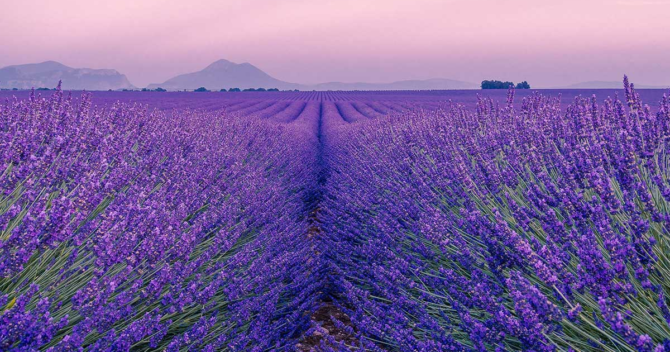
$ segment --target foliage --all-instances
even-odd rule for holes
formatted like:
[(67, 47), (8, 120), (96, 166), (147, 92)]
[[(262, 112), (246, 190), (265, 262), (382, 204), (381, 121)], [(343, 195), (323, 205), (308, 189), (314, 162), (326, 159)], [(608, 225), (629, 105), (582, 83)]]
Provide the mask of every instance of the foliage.
[(522, 81), (524, 82), (521, 82), (516, 85), (516, 89), (529, 89), (531, 88), (527, 81)]
[[(33, 92), (8, 93), (0, 108), (0, 351), (49, 351), (295, 351), (307, 336), (322, 336), (320, 351), (670, 351), (670, 244), (667, 227), (670, 222), (670, 100), (664, 95), (656, 108), (648, 107), (626, 78), (622, 98), (577, 98), (562, 105), (561, 98), (508, 89), (506, 102), (481, 97), (466, 106), (444, 99), (443, 93), (300, 92), (196, 95), (189, 93), (159, 94), (99, 93), (73, 98), (59, 89), (47, 98)], [(345, 346), (326, 332), (314, 312), (326, 302), (347, 314), (347, 323), (327, 316), (337, 328), (355, 337), (355, 345)], [(503, 92), (488, 92), (485, 96), (504, 96)]]
[(95, 110), (88, 94), (77, 100), (66, 96), (59, 89), (52, 97), (6, 101), (0, 108), (0, 190), (0, 350), (105, 351), (198, 349), (203, 350), (239, 350), (268, 349), (294, 344), (294, 331), (303, 331), (310, 318), (295, 312), (312, 310), (316, 276), (304, 262), (311, 250), (305, 235), (308, 229), (302, 214), (304, 197), (314, 186), (311, 170), (314, 152), (309, 125), (280, 128), (265, 120), (245, 116), (237, 117), (218, 112), (180, 111), (176, 113), (151, 112), (136, 105), (116, 104)]
[(483, 80), (481, 84), (481, 88), (484, 89), (509, 89), (510, 87), (514, 87), (514, 83), (509, 81), (504, 81), (506, 82), (495, 80)]
[[(624, 101), (609, 98), (600, 106), (594, 98), (578, 98), (562, 112), (559, 99), (535, 94), (525, 99), (518, 110), (513, 103), (514, 90), (510, 90), (507, 104), (500, 106), (482, 97), (474, 111), (454, 104), (433, 111), (424, 109), (359, 125), (325, 121), (330, 171), (322, 211), (324, 259), (337, 274), (332, 288), (341, 297), (337, 303), (352, 319), (355, 329), (369, 342), (390, 350), (567, 351), (669, 351), (670, 311), (667, 298), (670, 293), (670, 246), (667, 229), (670, 213), (670, 171), (667, 166), (670, 137), (670, 101), (665, 97), (654, 114), (626, 80)], [(371, 114), (360, 108), (346, 112), (342, 103), (338, 110), (348, 117)]]

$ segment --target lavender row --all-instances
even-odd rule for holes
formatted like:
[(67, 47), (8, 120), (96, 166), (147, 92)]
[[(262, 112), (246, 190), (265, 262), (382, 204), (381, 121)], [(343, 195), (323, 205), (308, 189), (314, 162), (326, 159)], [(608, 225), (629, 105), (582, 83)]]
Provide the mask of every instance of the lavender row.
[[(182, 110), (171, 113), (151, 112), (138, 105), (115, 104), (103, 110), (92, 108), (89, 95), (75, 100), (59, 90), (50, 97), (6, 101), (0, 109), (0, 350), (30, 351), (117, 350), (228, 350), (261, 351), (269, 348), (290, 350), (308, 322), (319, 282), (304, 261), (314, 251), (305, 234), (304, 197), (316, 187), (313, 170), (315, 155), (313, 122), (281, 127), (259, 119), (220, 113)], [(316, 120), (317, 116), (305, 116), (305, 120)]]
[[(93, 100), (93, 106), (108, 107), (117, 102), (136, 103), (143, 105), (148, 105), (150, 109), (156, 109), (167, 111), (185, 109), (191, 109), (205, 111), (216, 111), (222, 109), (228, 109), (232, 105), (242, 102), (282, 101), (345, 102), (395, 104), (420, 106), (425, 108), (448, 102), (454, 102), (472, 108), (476, 106), (478, 95), (498, 101), (505, 99), (505, 90), (454, 90), (432, 91), (314, 91), (292, 92), (204, 92), (200, 93), (188, 92), (113, 92), (99, 91), (94, 93)], [(572, 97), (578, 96), (588, 97), (595, 94), (601, 97), (612, 96), (616, 93), (623, 94), (622, 89), (551, 89), (553, 90), (538, 90), (548, 96), (562, 96), (561, 107), (565, 108), (571, 103)], [(661, 89), (644, 89), (637, 91), (645, 101), (655, 102), (660, 100), (665, 91)], [(0, 91), (0, 101), (16, 96), (20, 99), (28, 98), (30, 91)], [(531, 97), (537, 90), (521, 90), (516, 93), (519, 97)], [(73, 94), (80, 95), (81, 91)]]
[(596, 98), (577, 98), (564, 110), (559, 99), (535, 94), (526, 98), (515, 108), (512, 90), (505, 104), (481, 97), (474, 109), (452, 104), (430, 112), (415, 103), (413, 111), (361, 123), (328, 125), (326, 152), (330, 173), (322, 209), (324, 260), (329, 263), (334, 287), (332, 294), (341, 309), (351, 317), (355, 334), (367, 350), (588, 351), (670, 351), (670, 301), (670, 243), (667, 231), (670, 224), (670, 174), (667, 151), (670, 146), (670, 103), (666, 95), (653, 113), (626, 80), (623, 101), (616, 97), (598, 104)]

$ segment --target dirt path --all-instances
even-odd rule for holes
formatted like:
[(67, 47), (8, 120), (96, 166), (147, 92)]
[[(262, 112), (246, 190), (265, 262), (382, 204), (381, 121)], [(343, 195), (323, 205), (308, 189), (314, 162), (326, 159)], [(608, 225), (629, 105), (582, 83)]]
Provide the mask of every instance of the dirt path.
[[(296, 346), (299, 351), (322, 351), (321, 344), (334, 347), (329, 341), (335, 341), (337, 345), (341, 342), (349, 346), (357, 346), (358, 342), (354, 335), (345, 330), (354, 331), (353, 325), (349, 317), (332, 302), (333, 298), (329, 282), (325, 282), (322, 290), (320, 306), (311, 316), (311, 326), (313, 333), (308, 336), (304, 336), (301, 342)], [(309, 201), (309, 218), (310, 228), (308, 232), (308, 239), (314, 243), (313, 250), (315, 258), (319, 258), (321, 254), (318, 244), (322, 231), (319, 219), (320, 204), (323, 196), (323, 190), (328, 178), (327, 164), (324, 155), (323, 124), (323, 101), (321, 101), (317, 131), (318, 148), (317, 159), (317, 182), (318, 188)], [(346, 329), (338, 328), (331, 317), (343, 323)]]
[[(328, 341), (332, 339), (337, 343), (341, 342), (349, 346), (357, 346), (358, 344), (356, 337), (345, 330), (337, 327), (331, 318), (332, 317), (343, 323), (346, 326), (354, 328), (348, 316), (341, 311), (338, 307), (331, 302), (323, 302), (322, 306), (312, 315), (312, 322), (313, 326), (321, 326), (318, 330), (314, 331), (310, 336), (305, 337), (304, 341), (297, 345), (298, 351), (320, 351), (322, 341), (327, 345), (333, 346)], [(349, 349), (354, 351), (357, 349)]]

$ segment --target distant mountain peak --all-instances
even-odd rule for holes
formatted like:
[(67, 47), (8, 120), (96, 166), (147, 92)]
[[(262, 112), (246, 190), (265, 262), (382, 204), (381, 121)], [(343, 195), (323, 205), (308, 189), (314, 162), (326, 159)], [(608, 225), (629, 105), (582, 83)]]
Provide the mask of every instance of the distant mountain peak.
[(204, 70), (209, 70), (207, 71), (216, 70), (225, 70), (230, 68), (239, 64), (223, 59), (221, 59), (214, 62), (207, 66)]
[(55, 61), (44, 61), (46, 62), (28, 64), (18, 65), (12, 65), (5, 68), (13, 68), (25, 74), (35, 74), (52, 71), (63, 70), (71, 70), (72, 68)]
[(21, 89), (40, 88), (54, 88), (61, 80), (63, 89), (80, 90), (104, 90), (113, 89), (134, 88), (127, 79), (126, 76), (113, 69), (72, 68), (55, 61), (50, 60), (45, 62), (19, 65), (8, 66), (0, 69), (0, 88), (17, 88)]
[(286, 82), (274, 78), (250, 63), (246, 62), (237, 64), (223, 58), (212, 63), (200, 71), (179, 75), (159, 84), (152, 84), (146, 87), (150, 89), (161, 88), (171, 90), (190, 90), (202, 87), (213, 90), (235, 88), (277, 88), (283, 90), (289, 89), (312, 90), (430, 90), (453, 89), (478, 89), (478, 85), (472, 83), (440, 78), (436, 78), (425, 80), (410, 80), (387, 83), (368, 83), (360, 82), (354, 83), (332, 82), (310, 85), (306, 85)]
[(49, 65), (58, 66), (67, 67), (67, 66), (59, 62), (51, 60), (48, 60), (41, 63), (33, 64), (36, 65)]
[(212, 63), (200, 71), (179, 75), (168, 80), (160, 84), (152, 84), (147, 87), (151, 89), (160, 87), (166, 89), (174, 90), (189, 89), (195, 89), (201, 87), (217, 90), (223, 88), (267, 88), (294, 89), (299, 87), (299, 85), (282, 81), (274, 78), (247, 62), (238, 64), (225, 59), (221, 59)]

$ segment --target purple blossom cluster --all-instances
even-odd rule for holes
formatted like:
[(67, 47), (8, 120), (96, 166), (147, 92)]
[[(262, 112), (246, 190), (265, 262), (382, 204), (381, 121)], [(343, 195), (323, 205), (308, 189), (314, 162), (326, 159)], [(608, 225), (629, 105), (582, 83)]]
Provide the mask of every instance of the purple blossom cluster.
[[(328, 263), (333, 281), (331, 295), (351, 318), (362, 347), (371, 350), (429, 351), (670, 351), (669, 264), (670, 187), (667, 150), (670, 146), (670, 100), (664, 95), (657, 110), (645, 105), (626, 78), (624, 94), (598, 103), (595, 97), (577, 97), (563, 110), (560, 99), (535, 93), (515, 103), (513, 89), (502, 104), (481, 96), (473, 109), (459, 104), (443, 104), (435, 109), (424, 109), (423, 103), (409, 102), (409, 110), (355, 125), (334, 116), (327, 125), (326, 155), (330, 173), (322, 206), (324, 261)], [(369, 109), (358, 108), (358, 114), (372, 115)], [(342, 117), (355, 115), (354, 111), (345, 111)]]
[(303, 260), (312, 253), (304, 211), (304, 198), (315, 188), (315, 128), (319, 113), (305, 108), (299, 123), (288, 125), (272, 123), (258, 117), (215, 111), (175, 110), (171, 112), (150, 111), (140, 105), (114, 104), (103, 109), (94, 109), (89, 95), (75, 99), (58, 90), (51, 96), (9, 100), (0, 106), (0, 309), (0, 350), (27, 351), (226, 350), (241, 351), (290, 350), (299, 333), (307, 326), (320, 282)]
[[(58, 89), (48, 98), (24, 92), (0, 104), (0, 351), (635, 351), (670, 352), (670, 242), (666, 231), (670, 223), (670, 99), (664, 94), (658, 107), (643, 105), (641, 96), (656, 97), (658, 92), (639, 92), (625, 79), (623, 93), (599, 102), (595, 96), (564, 101), (559, 95), (509, 91), (475, 97), (473, 92), (300, 92), (210, 93), (102, 92), (77, 98)], [(335, 308), (326, 328), (318, 312)]]

